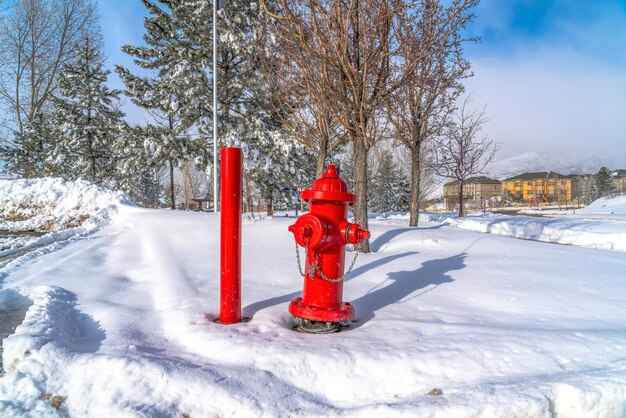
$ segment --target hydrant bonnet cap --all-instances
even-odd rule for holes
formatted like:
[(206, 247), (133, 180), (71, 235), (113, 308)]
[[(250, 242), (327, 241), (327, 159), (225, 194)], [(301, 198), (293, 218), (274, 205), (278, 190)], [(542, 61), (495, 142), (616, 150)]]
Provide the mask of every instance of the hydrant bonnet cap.
[(301, 194), (302, 200), (321, 200), (338, 201), (350, 203), (355, 203), (358, 199), (356, 195), (349, 193), (345, 181), (340, 178), (337, 172), (335, 165), (329, 164), (322, 177), (317, 179), (314, 181), (310, 190), (304, 190)]

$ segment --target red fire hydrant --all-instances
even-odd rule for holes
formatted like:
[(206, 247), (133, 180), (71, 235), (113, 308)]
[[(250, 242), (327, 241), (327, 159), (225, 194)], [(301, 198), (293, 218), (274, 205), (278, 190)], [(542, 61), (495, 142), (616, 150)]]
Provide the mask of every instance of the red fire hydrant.
[[(348, 193), (346, 183), (338, 176), (335, 165), (330, 164), (322, 178), (315, 180), (310, 190), (306, 189), (300, 194), (303, 201), (309, 201), (310, 211), (299, 218), (294, 225), (289, 226), (289, 231), (294, 234), (297, 245), (304, 247), (306, 251), (305, 271), (301, 273), (304, 278), (303, 296), (292, 301), (288, 311), (297, 318), (296, 329), (307, 332), (323, 333), (340, 331), (348, 326), (348, 322), (354, 317), (354, 307), (348, 302), (342, 302), (344, 270), (345, 248), (346, 244), (356, 244), (370, 237), (369, 231), (362, 229), (359, 225), (348, 222), (348, 207), (357, 202), (358, 196)], [(300, 263), (298, 247), (296, 246), (299, 267)], [(353, 267), (357, 252), (348, 272)]]

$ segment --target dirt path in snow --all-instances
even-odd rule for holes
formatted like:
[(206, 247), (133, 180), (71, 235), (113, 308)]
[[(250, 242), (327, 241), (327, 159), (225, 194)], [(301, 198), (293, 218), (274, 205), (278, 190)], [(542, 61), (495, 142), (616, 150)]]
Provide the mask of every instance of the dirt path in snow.
[(14, 332), (17, 326), (23, 322), (26, 314), (27, 308), (13, 309), (15, 310), (4, 311), (0, 310), (0, 374), (3, 374), (4, 372), (2, 360), (2, 346), (3, 340)]

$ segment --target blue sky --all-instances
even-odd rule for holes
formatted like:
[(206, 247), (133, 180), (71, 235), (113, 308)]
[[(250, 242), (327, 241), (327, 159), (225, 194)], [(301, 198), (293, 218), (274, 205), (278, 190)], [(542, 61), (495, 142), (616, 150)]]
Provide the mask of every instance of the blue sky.
[(626, 0), (483, 0), (476, 11), (477, 17), (470, 30), (483, 39), (481, 43), (467, 46), (466, 52), (473, 64), (475, 76), (466, 83), (476, 105), (485, 105), (490, 119), (486, 132), (503, 145), (501, 153), (502, 157), (533, 151), (560, 155), (575, 159), (596, 156), (613, 167), (626, 165)]
[(503, 58), (513, 58), (515, 53), (532, 49), (543, 50), (556, 47), (577, 52), (602, 61), (608, 65), (614, 64), (623, 66), (626, 62), (626, 50), (623, 46), (626, 39), (626, 0), (483, 0), (476, 11), (477, 17), (470, 30), (482, 37), (482, 42), (476, 47), (467, 49), (475, 56), (497, 56)]
[[(113, 66), (117, 64), (136, 69), (128, 55), (124, 54), (120, 49), (122, 45), (141, 45), (144, 31), (143, 18), (146, 14), (144, 4), (139, 0), (99, 0), (99, 7), (102, 18), (102, 29), (109, 68), (112, 72), (109, 79), (111, 87), (123, 90), (124, 86), (113, 70)], [(127, 119), (133, 123), (140, 123), (148, 117), (145, 112), (128, 102), (124, 109), (127, 114)]]
[[(466, 85), (476, 107), (485, 106), (490, 120), (484, 132), (502, 144), (501, 158), (525, 152), (558, 153), (573, 159), (597, 156), (611, 166), (626, 167), (626, 0), (483, 0), (476, 10), (477, 17), (468, 29), (470, 33), (481, 37), (481, 43), (466, 46), (466, 55), (472, 62), (475, 76), (467, 81)], [(100, 6), (104, 36), (110, 64), (133, 65), (119, 49), (122, 44), (140, 44), (143, 31), (144, 8), (140, 0), (101, 0)], [(131, 121), (145, 120), (144, 112), (128, 105), (126, 110)], [(110, 82), (117, 88), (123, 87), (115, 75)]]

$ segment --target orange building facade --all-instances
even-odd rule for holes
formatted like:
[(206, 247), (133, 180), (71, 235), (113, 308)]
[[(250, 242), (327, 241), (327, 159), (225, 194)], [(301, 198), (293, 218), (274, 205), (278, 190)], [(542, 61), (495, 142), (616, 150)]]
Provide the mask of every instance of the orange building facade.
[(502, 191), (504, 200), (516, 203), (538, 204), (547, 203), (568, 203), (572, 201), (572, 178), (553, 172), (536, 172), (534, 173), (526, 173), (506, 179), (502, 181)]

